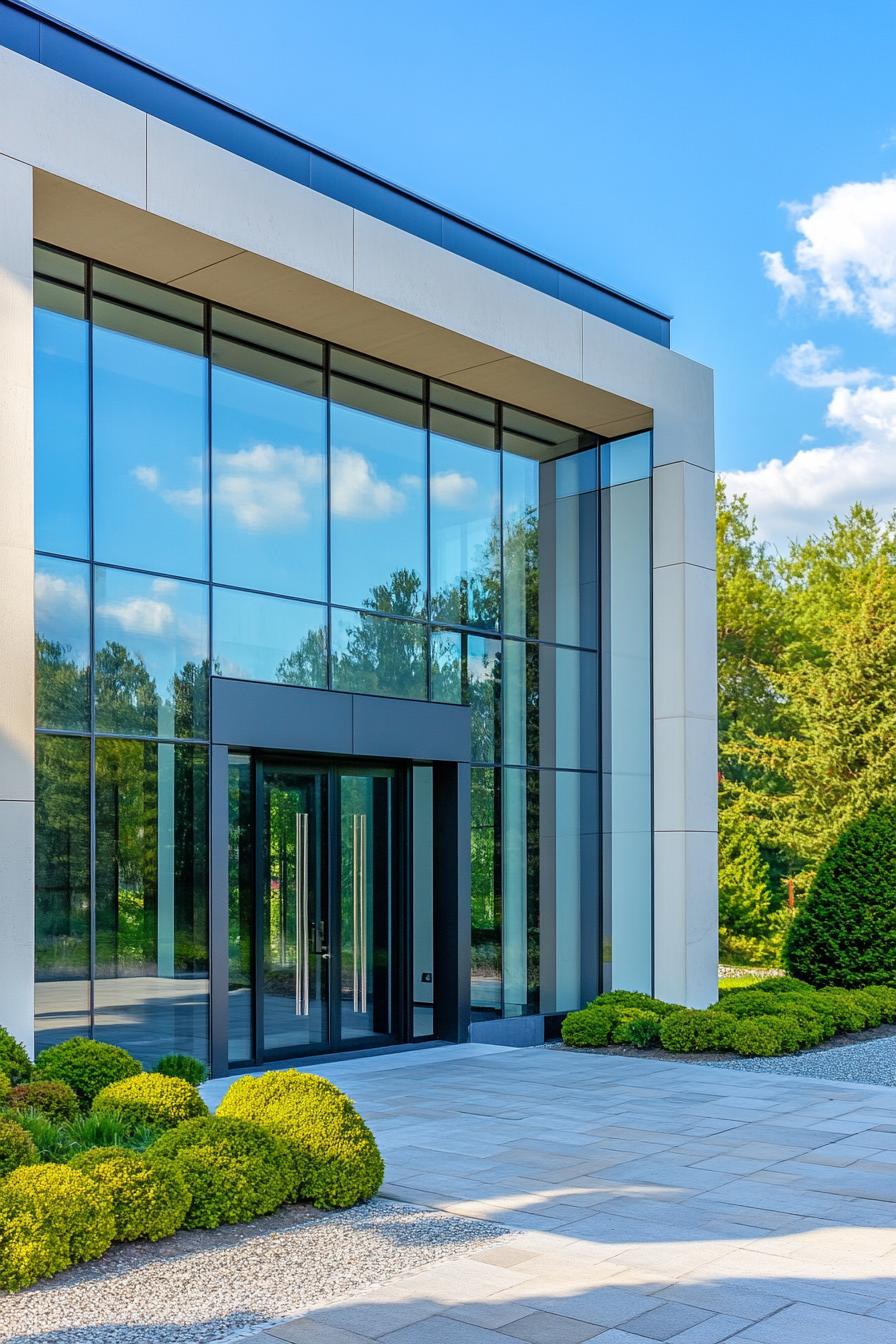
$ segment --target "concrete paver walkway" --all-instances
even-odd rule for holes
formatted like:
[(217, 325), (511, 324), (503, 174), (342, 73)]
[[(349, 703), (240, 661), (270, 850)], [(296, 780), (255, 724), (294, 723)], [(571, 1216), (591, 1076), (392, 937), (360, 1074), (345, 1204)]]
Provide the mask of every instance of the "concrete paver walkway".
[(321, 1067), (320, 1071), (350, 1092), (375, 1131), (388, 1163), (385, 1196), (504, 1223), (519, 1233), (467, 1258), (444, 1261), (357, 1297), (327, 1304), (258, 1337), (267, 1344), (359, 1344), (374, 1339), (396, 1344), (504, 1344), (513, 1340), (562, 1344), (643, 1344), (648, 1340), (706, 1344), (735, 1339), (763, 1344), (896, 1344), (896, 1090), (636, 1059), (478, 1046), (462, 1046)]

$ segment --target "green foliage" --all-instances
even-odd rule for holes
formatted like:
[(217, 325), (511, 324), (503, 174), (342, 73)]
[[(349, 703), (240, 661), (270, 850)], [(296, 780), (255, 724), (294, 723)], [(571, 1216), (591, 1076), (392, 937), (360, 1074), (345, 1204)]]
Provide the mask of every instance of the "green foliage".
[(72, 1120), (77, 1116), (79, 1109), (78, 1099), (73, 1090), (64, 1082), (47, 1080), (36, 1080), (32, 1082), (20, 1084), (12, 1088), (6, 1100), (7, 1107), (13, 1111), (36, 1110), (51, 1120), (58, 1121)]
[(5, 1029), (0, 1026), (0, 1073), (6, 1076), (10, 1083), (14, 1084), (29, 1081), (32, 1071), (32, 1065), (27, 1053), (22, 1045)]
[(110, 1194), (115, 1225), (114, 1241), (133, 1241), (142, 1237), (155, 1241), (174, 1234), (183, 1224), (190, 1206), (191, 1196), (187, 1183), (175, 1162), (159, 1157), (153, 1159), (133, 1151), (117, 1147), (96, 1147), (74, 1157), (70, 1164), (73, 1169), (88, 1175)]
[(161, 1058), (156, 1065), (155, 1072), (166, 1076), (180, 1078), (197, 1087), (206, 1081), (208, 1076), (208, 1070), (202, 1062), (194, 1057), (183, 1054), (172, 1053)]
[(788, 932), (783, 955), (787, 970), (816, 986), (837, 985), (849, 988), (876, 984), (891, 985), (896, 977), (896, 805), (881, 805), (845, 828), (824, 858)]
[(777, 961), (786, 926), (786, 916), (777, 908), (771, 885), (769, 866), (760, 848), (755, 825), (735, 804), (729, 802), (725, 789), (720, 792), (719, 821), (719, 955), (750, 964), (768, 965)]
[(876, 1004), (880, 1012), (882, 1022), (891, 1023), (896, 1022), (896, 989), (885, 986), (868, 986), (859, 991), (861, 997), (859, 1001), (865, 1007), (869, 1002)]
[(373, 1197), (382, 1182), (385, 1168), (373, 1135), (348, 1097), (328, 1081), (315, 1075), (286, 1070), (235, 1080), (218, 1107), (218, 1115), (254, 1121), (287, 1142), (291, 1153), (297, 1194), (320, 1208), (343, 1208)]
[(664, 1048), (670, 1051), (688, 1053), (698, 1051), (724, 1051), (732, 1048), (736, 1024), (727, 1014), (715, 1012), (711, 1009), (690, 1009), (684, 1008), (675, 1011), (663, 1019), (660, 1030), (660, 1041)]
[(0, 1288), (15, 1291), (77, 1263), (99, 1257), (111, 1244), (115, 1229), (111, 1196), (97, 1181), (64, 1165), (41, 1164), (19, 1168), (0, 1184)]
[(637, 1008), (663, 1016), (676, 1010), (680, 1005), (672, 1004), (638, 991), (624, 990), (619, 989), (605, 992), (594, 999), (589, 1006), (604, 1006), (616, 1009), (625, 1008)]
[(736, 1022), (733, 1039), (734, 1048), (741, 1056), (774, 1056), (796, 1048), (791, 1042), (794, 1032), (787, 1019), (780, 1015), (771, 1015), (762, 1017), (745, 1018)]
[(35, 1108), (17, 1113), (16, 1119), (30, 1134), (37, 1148), (40, 1160), (44, 1162), (67, 1162), (77, 1154), (92, 1148), (114, 1146), (142, 1151), (155, 1141), (159, 1130), (143, 1125), (134, 1127), (123, 1122), (118, 1115), (79, 1114), (73, 1121), (55, 1122)]
[(819, 991), (813, 998), (813, 1005), (817, 1005), (817, 1009), (828, 1014), (836, 1030), (847, 1031), (862, 1031), (868, 1024), (867, 1011), (850, 991), (834, 987), (830, 987)]
[(295, 1181), (295, 1170), (287, 1144), (268, 1130), (246, 1120), (215, 1116), (189, 1120), (164, 1133), (147, 1152), (151, 1160), (164, 1159), (172, 1161), (189, 1189), (191, 1202), (184, 1226), (213, 1228), (223, 1223), (239, 1223), (269, 1213), (293, 1196)]
[(208, 1109), (195, 1087), (180, 1077), (170, 1077), (157, 1073), (141, 1073), (108, 1085), (99, 1092), (93, 1101), (92, 1112), (96, 1115), (117, 1115), (126, 1126), (148, 1125), (160, 1130), (171, 1128), (183, 1121), (208, 1116)]
[(636, 1007), (628, 1008), (623, 1007), (619, 1011), (616, 1023), (613, 1028), (611, 1038), (614, 1043), (631, 1045), (640, 1048), (646, 1048), (657, 1044), (663, 1018), (657, 1013)]
[(618, 1019), (618, 1010), (606, 1005), (597, 1005), (593, 1004), (583, 1009), (567, 1014), (561, 1025), (561, 1038), (565, 1044), (573, 1047), (588, 1048), (602, 1047), (609, 1043), (613, 1029)]
[(35, 1063), (35, 1077), (65, 1082), (74, 1090), (83, 1109), (88, 1109), (99, 1092), (108, 1085), (141, 1072), (143, 1067), (126, 1051), (114, 1045), (81, 1037), (73, 1037), (41, 1052)]
[(812, 987), (804, 981), (788, 975), (763, 978), (755, 982), (755, 987), (763, 992), (774, 994), (811, 991)]
[(38, 1151), (27, 1129), (11, 1117), (0, 1115), (0, 1177), (6, 1176), (18, 1167), (38, 1162)]
[(774, 1014), (781, 1011), (775, 996), (766, 994), (758, 990), (747, 989), (733, 992), (722, 997), (707, 1011), (720, 1012), (739, 1017), (748, 1017)]

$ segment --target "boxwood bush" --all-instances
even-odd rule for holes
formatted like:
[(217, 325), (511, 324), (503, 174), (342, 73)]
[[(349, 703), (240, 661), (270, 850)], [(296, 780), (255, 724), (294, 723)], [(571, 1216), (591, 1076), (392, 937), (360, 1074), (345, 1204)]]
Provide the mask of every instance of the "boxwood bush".
[(78, 1115), (79, 1107), (77, 1096), (68, 1084), (60, 1081), (36, 1080), (29, 1083), (20, 1084), (12, 1088), (7, 1096), (5, 1104), (11, 1111), (37, 1110), (49, 1119), (56, 1121), (72, 1120)]
[(0, 1115), (0, 1177), (6, 1176), (18, 1167), (38, 1162), (38, 1151), (31, 1136), (25, 1127), (9, 1116)]
[(0, 1183), (0, 1289), (17, 1290), (79, 1262), (92, 1259), (102, 1254), (112, 1242), (115, 1229), (111, 1196), (97, 1181), (62, 1164), (39, 1164), (20, 1167)]
[(565, 1044), (575, 1047), (600, 1047), (608, 1044), (618, 1018), (618, 1011), (608, 1006), (589, 1005), (583, 1009), (569, 1013), (564, 1019), (561, 1025), (561, 1037)]
[(125, 1050), (110, 1044), (81, 1037), (73, 1037), (41, 1052), (36, 1059), (34, 1074), (36, 1078), (63, 1081), (74, 1090), (82, 1109), (88, 1109), (99, 1092), (108, 1085), (143, 1071), (140, 1063)]
[(384, 1165), (372, 1133), (347, 1096), (326, 1079), (293, 1070), (286, 1070), (235, 1080), (223, 1098), (216, 1114), (255, 1122), (285, 1141), (291, 1153), (296, 1194), (320, 1208), (344, 1208), (373, 1197), (383, 1180)]
[(728, 1015), (715, 1012), (711, 1009), (690, 1009), (684, 1008), (667, 1015), (662, 1022), (660, 1030), (660, 1041), (664, 1048), (670, 1051), (689, 1053), (697, 1051), (722, 1051), (732, 1049), (737, 1021)]
[(215, 1116), (189, 1120), (166, 1132), (147, 1150), (150, 1160), (165, 1159), (172, 1161), (190, 1192), (191, 1200), (184, 1226), (214, 1228), (223, 1223), (240, 1223), (271, 1212), (293, 1196), (295, 1183), (294, 1167), (288, 1146), (269, 1130), (246, 1120)]
[(658, 1042), (663, 1018), (655, 1012), (636, 1007), (627, 1008), (623, 1007), (619, 1011), (611, 1033), (611, 1038), (614, 1043), (631, 1045), (641, 1049), (654, 1045)]
[(180, 1077), (170, 1077), (155, 1073), (141, 1073), (110, 1084), (102, 1089), (94, 1098), (91, 1109), (94, 1115), (117, 1115), (124, 1124), (129, 1126), (148, 1125), (158, 1130), (169, 1129), (187, 1120), (208, 1116), (208, 1109), (195, 1087)]
[(173, 1234), (182, 1227), (191, 1203), (191, 1194), (185, 1178), (175, 1162), (159, 1157), (152, 1159), (134, 1151), (115, 1147), (91, 1149), (74, 1157), (70, 1164), (73, 1169), (89, 1176), (100, 1184), (110, 1195), (115, 1226), (114, 1240), (122, 1242), (135, 1240), (142, 1237), (156, 1241)]
[(11, 1084), (15, 1084), (28, 1081), (32, 1072), (32, 1065), (28, 1055), (23, 1046), (5, 1029), (0, 1026), (0, 1073), (4, 1074)]

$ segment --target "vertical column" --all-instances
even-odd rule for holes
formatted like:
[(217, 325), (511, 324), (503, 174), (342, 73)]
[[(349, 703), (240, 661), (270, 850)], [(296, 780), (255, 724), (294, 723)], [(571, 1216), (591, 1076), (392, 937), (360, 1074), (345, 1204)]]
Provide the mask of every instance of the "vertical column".
[(33, 1040), (34, 904), (34, 803), (33, 400), (32, 169), (21, 162), (0, 155), (0, 519), (0, 689), (0, 930), (0, 1022), (31, 1051)]
[(209, 1039), (210, 1075), (216, 1077), (226, 1074), (229, 1062), (229, 921), (230, 833), (229, 760), (227, 746), (215, 744), (210, 749), (209, 774), (210, 884), (209, 933), (209, 962), (210, 984), (209, 1007), (210, 1022)]
[(656, 413), (654, 437), (653, 613), (655, 922), (655, 993), (662, 998), (701, 1007), (717, 998), (717, 779), (715, 563), (714, 494), (711, 373), (700, 368), (703, 377), (677, 409)]
[(447, 763), (433, 766), (433, 807), (434, 875), (433, 910), (435, 941), (435, 1035), (444, 1040), (462, 1042), (467, 1040), (470, 1020), (471, 834), (471, 772), (468, 763)]

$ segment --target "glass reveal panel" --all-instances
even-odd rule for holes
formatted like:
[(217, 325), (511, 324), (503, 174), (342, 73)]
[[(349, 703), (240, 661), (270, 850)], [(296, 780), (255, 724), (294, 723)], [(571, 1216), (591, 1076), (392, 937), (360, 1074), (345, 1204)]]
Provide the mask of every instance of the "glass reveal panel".
[(85, 300), (83, 291), (36, 279), (34, 302), (34, 357), (35, 549), (83, 558), (89, 557), (89, 425), (88, 324), (85, 320)]
[(36, 555), (34, 588), (36, 668), (36, 723), (43, 728), (90, 731), (90, 566), (77, 562)]
[(95, 658), (96, 728), (98, 732), (167, 737), (206, 737), (208, 728), (208, 586), (118, 570), (95, 568)]
[(96, 269), (95, 289), (113, 298), (94, 297), (93, 365), (94, 551), (98, 561), (194, 578), (208, 577), (207, 420), (207, 365), (203, 355), (202, 304), (169, 291)]
[(255, 933), (255, 893), (253, 833), (254, 819), (251, 759), (247, 756), (231, 754), (228, 763), (228, 1061), (231, 1066), (251, 1061), (255, 1054), (255, 1023), (253, 1005)]
[(539, 773), (539, 809), (540, 1011), (545, 1013), (564, 1012), (578, 1007), (597, 993), (599, 952), (597, 922), (598, 856), (597, 776), (578, 772), (544, 770)]
[(420, 699), (426, 699), (426, 635), (424, 625), (375, 615), (369, 612), (348, 611), (332, 608), (332, 688), (338, 690)]
[(314, 343), (297, 338), (294, 359), (287, 334), (259, 322), (240, 321), (241, 341), (218, 333), (222, 322), (227, 333), (235, 329), (235, 317), (214, 311), (212, 413), (213, 578), (221, 583), (325, 601), (327, 597), (327, 495), (326, 402), (323, 395), (322, 347), (317, 347), (317, 366), (299, 360), (314, 354)]
[(540, 712), (539, 707), (539, 663), (541, 645), (514, 640), (503, 640), (501, 685), (502, 747), (505, 764), (537, 766), (539, 763)]
[(334, 349), (331, 360), (330, 465), (331, 555), (331, 601), (409, 617), (426, 615), (426, 449), (422, 378)]
[(168, 1052), (188, 1053), (207, 1061), (208, 1009), (208, 942), (207, 749), (195, 746), (108, 739), (96, 740), (96, 935), (95, 1036), (126, 1048), (150, 1066)]
[(503, 453), (503, 509), (504, 629), (507, 634), (537, 638), (539, 631), (539, 560), (540, 538), (539, 513), (539, 462), (507, 452)]
[(500, 759), (500, 707), (501, 641), (472, 633), (437, 629), (431, 633), (431, 698), (441, 702), (468, 705), (471, 709), (471, 738), (472, 760), (476, 762), (493, 762)]
[(321, 688), (327, 686), (327, 607), (320, 605), (215, 587), (213, 591), (213, 673), (220, 676)]
[(524, 1015), (539, 1012), (540, 956), (539, 925), (540, 911), (539, 790), (541, 772), (505, 768), (502, 773), (502, 883), (504, 1016)]
[(502, 971), (501, 808), (501, 771), (478, 767), (471, 769), (471, 1006), (474, 1018), (498, 1018), (503, 1012)]
[(568, 648), (543, 644), (539, 647), (538, 692), (539, 761), (543, 767), (596, 770), (597, 766), (598, 734), (597, 713), (597, 654)]
[(38, 734), (36, 741), (35, 786), (35, 1044), (38, 1051), (71, 1035), (88, 1033), (90, 1020), (90, 741), (86, 738)]

